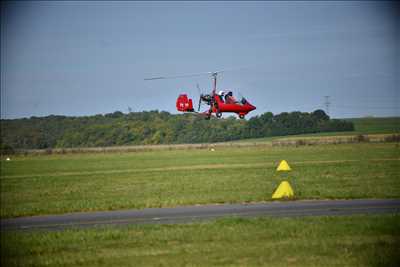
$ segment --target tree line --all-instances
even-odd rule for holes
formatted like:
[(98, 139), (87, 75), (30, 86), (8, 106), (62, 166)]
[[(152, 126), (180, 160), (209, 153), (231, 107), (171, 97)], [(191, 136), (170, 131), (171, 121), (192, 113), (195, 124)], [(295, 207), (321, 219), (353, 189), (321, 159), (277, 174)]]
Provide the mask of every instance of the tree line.
[(176, 115), (163, 111), (156, 111), (131, 112), (126, 114), (118, 111), (112, 113), (78, 117), (52, 115), (44, 117), (34, 117), (18, 119), (9, 119), (1, 120), (1, 147), (4, 152), (15, 149), (36, 149), (82, 147), (95, 147), (133, 145), (156, 144), (201, 143), (227, 141), (252, 138), (335, 131), (351, 131), (355, 129), (351, 122), (342, 120), (332, 119), (322, 110), (316, 110), (310, 113), (304, 112), (285, 112), (275, 115), (270, 112), (244, 120), (237, 119), (233, 116), (223, 119), (216, 119), (206, 120), (202, 117), (194, 114), (182, 114)]

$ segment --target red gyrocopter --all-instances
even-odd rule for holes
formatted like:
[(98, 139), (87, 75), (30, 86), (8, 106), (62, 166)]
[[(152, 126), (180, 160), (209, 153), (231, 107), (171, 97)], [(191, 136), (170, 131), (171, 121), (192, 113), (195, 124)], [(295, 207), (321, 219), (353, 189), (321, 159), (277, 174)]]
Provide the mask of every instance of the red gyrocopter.
[(211, 94), (200, 94), (198, 107), (198, 111), (196, 112), (193, 107), (193, 103), (192, 99), (188, 98), (187, 94), (185, 93), (179, 95), (176, 102), (176, 107), (178, 111), (185, 112), (194, 112), (198, 113), (202, 102), (209, 106), (209, 109), (201, 113), (205, 115), (205, 119), (210, 119), (211, 115), (215, 112), (216, 117), (220, 118), (223, 113), (234, 113), (238, 114), (239, 118), (244, 119), (245, 115), (257, 108), (251, 104), (250, 104), (243, 96), (239, 102), (235, 99), (232, 92), (227, 90), (217, 92), (217, 74), (225, 71), (217, 71), (215, 72), (210, 72), (186, 75), (163, 77), (159, 77), (147, 78), (144, 80), (149, 80), (168, 79), (188, 77), (203, 75), (207, 74), (212, 76), (213, 82), (213, 88)]

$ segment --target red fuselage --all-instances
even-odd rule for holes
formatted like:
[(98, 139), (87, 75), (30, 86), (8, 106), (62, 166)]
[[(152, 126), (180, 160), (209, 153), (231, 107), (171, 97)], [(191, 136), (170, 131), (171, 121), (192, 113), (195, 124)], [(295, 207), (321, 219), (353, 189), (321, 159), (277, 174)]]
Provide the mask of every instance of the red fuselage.
[(213, 106), (213, 112), (217, 113), (218, 111), (222, 113), (226, 112), (235, 113), (242, 117), (249, 113), (250, 112), (256, 109), (256, 107), (251, 104), (246, 100), (239, 102), (231, 103), (227, 103), (221, 100), (221, 98), (217, 95), (216, 94), (215, 99), (216, 105)]
[[(210, 95), (206, 95), (206, 97), (201, 96), (203, 97), (199, 100), (205, 102), (211, 106), (209, 110), (204, 112), (209, 119), (212, 113), (215, 113), (218, 118), (222, 116), (222, 113), (236, 113), (239, 117), (243, 119), (246, 114), (257, 108), (251, 104), (243, 98), (240, 102), (236, 101), (233, 97), (224, 100), (223, 101), (219, 95), (214, 95), (214, 98)], [(185, 112), (194, 112), (193, 104), (192, 99), (188, 98), (187, 94), (180, 94), (176, 102), (176, 107), (178, 111)]]

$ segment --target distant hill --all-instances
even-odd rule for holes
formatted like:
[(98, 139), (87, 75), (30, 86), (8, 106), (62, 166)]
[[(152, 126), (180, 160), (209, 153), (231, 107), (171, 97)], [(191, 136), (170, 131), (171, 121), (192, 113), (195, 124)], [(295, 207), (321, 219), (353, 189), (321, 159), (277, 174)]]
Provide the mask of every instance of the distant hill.
[(356, 132), (363, 133), (371, 134), (374, 133), (378, 134), (379, 133), (391, 133), (400, 132), (400, 117), (391, 117), (379, 118), (371, 117), (367, 117), (365, 118), (358, 118), (344, 119), (347, 121), (351, 121), (354, 125), (354, 129)]
[(124, 113), (117, 111), (113, 113), (79, 117), (56, 116), (36, 117), (8, 120), (1, 120), (1, 150), (27, 149), (65, 148), (74, 147), (100, 147), (130, 145), (163, 144), (198, 143), (218, 142), (254, 138), (325, 132), (352, 131), (354, 127), (352, 121), (336, 120), (331, 119), (321, 109), (310, 113), (296, 112), (286, 112), (275, 115), (270, 112), (244, 120), (237, 119), (233, 116), (225, 119), (216, 119), (206, 120), (202, 117), (194, 114), (184, 114), (174, 115), (167, 112), (151, 111)]

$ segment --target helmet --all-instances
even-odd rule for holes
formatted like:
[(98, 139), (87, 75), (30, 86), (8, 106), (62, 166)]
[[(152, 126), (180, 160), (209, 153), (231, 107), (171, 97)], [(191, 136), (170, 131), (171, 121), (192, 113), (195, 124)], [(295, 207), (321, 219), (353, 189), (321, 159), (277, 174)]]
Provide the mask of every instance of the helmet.
[(219, 93), (218, 94), (222, 96), (224, 95), (224, 91), (219, 91)]

